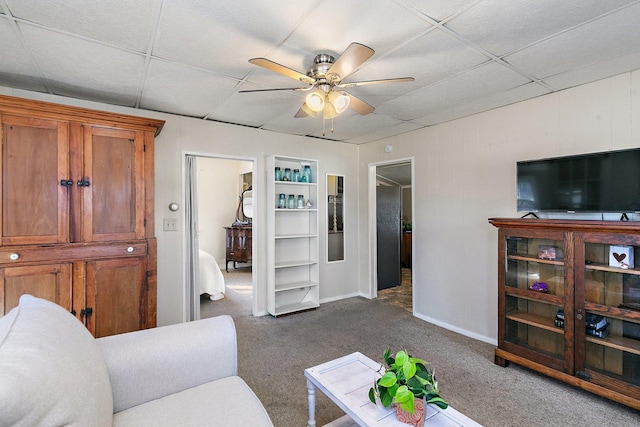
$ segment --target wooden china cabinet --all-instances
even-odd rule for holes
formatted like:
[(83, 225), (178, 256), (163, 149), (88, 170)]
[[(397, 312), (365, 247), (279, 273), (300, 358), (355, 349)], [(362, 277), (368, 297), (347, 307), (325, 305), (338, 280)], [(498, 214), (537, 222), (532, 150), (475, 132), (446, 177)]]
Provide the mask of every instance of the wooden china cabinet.
[(498, 249), (498, 347), (495, 351), (495, 362), (503, 367), (512, 362), (634, 408), (640, 409), (640, 265), (640, 223), (624, 221), (592, 221), (537, 219), (489, 219), (490, 223), (499, 228)]
[(96, 337), (156, 326), (156, 242), (154, 236), (154, 137), (162, 130), (163, 121), (10, 97), (0, 96), (0, 132), (2, 143), (0, 218), (0, 316), (17, 305), (20, 295), (27, 293), (56, 302), (75, 314)]

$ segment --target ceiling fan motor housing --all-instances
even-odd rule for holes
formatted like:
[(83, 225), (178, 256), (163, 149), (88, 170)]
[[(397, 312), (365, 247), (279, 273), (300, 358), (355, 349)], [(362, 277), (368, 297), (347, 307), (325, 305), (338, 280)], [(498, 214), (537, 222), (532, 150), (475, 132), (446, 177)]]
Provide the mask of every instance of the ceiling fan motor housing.
[(314, 78), (321, 78), (325, 77), (326, 73), (331, 67), (335, 63), (335, 58), (328, 54), (319, 54), (314, 58), (314, 62), (312, 66), (308, 68), (307, 73), (308, 76)]

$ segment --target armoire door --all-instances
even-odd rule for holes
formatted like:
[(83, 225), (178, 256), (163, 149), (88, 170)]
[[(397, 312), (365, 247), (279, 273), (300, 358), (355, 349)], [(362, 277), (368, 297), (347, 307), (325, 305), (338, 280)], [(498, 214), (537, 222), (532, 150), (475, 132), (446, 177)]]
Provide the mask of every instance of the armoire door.
[(0, 176), (2, 193), (0, 210), (2, 230), (0, 245), (65, 243), (69, 241), (69, 193), (71, 189), (69, 166), (69, 127), (67, 122), (15, 116), (0, 115), (2, 139), (2, 172)]
[(88, 262), (86, 266), (87, 306), (92, 312), (86, 319), (86, 325), (96, 338), (106, 336), (134, 331), (149, 327), (146, 322), (147, 316), (146, 310), (148, 295), (148, 290), (146, 280), (146, 257), (132, 258), (94, 261)]
[(376, 189), (377, 258), (377, 289), (379, 290), (401, 285), (402, 280), (401, 275), (400, 243), (401, 239), (401, 200), (400, 187), (378, 185)]
[(144, 132), (86, 126), (84, 130), (84, 168), (82, 181), (83, 205), (83, 241), (87, 242), (143, 239), (145, 234), (144, 137)]
[(18, 305), (20, 295), (27, 294), (54, 302), (68, 310), (72, 311), (72, 268), (70, 263), (61, 263), (31, 266), (8, 267), (0, 269), (0, 317)]

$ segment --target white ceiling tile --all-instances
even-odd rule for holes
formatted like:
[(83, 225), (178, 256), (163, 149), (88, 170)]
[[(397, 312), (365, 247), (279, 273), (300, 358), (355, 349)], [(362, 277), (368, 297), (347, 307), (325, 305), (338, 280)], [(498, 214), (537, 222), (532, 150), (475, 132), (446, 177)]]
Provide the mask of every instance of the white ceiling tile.
[(309, 117), (303, 118), (293, 118), (288, 112), (266, 123), (262, 127), (262, 129), (278, 132), (287, 133), (297, 135), (308, 135), (319, 126), (322, 127), (322, 121), (320, 117), (314, 118)]
[(368, 46), (375, 50), (377, 56), (383, 56), (399, 44), (415, 37), (430, 27), (428, 23), (413, 13), (391, 1), (379, 1), (373, 4), (368, 0), (325, 0), (306, 17), (286, 41), (288, 45), (321, 53), (325, 52), (333, 55), (337, 58), (352, 42), (358, 42)]
[(542, 78), (583, 67), (599, 62), (605, 61), (640, 50), (640, 2), (635, 5), (564, 33), (540, 43), (531, 46), (505, 58), (510, 63), (516, 67), (538, 78)]
[[(332, 125), (330, 119), (325, 122), (325, 138), (336, 140), (345, 140), (354, 138), (361, 134), (364, 128), (368, 133), (399, 124), (400, 122), (389, 117), (375, 114), (361, 115), (350, 112), (350, 114), (343, 114), (335, 118), (333, 122), (333, 134), (330, 130)], [(312, 118), (318, 125), (308, 134), (317, 137), (323, 137), (322, 132), (322, 118)]]
[(496, 93), (505, 92), (515, 87), (528, 83), (528, 79), (497, 63), (491, 62), (466, 73), (461, 74), (394, 100), (380, 106), (377, 111), (402, 120), (411, 120), (432, 114), (436, 111), (447, 110)]
[(157, 56), (208, 70), (223, 75), (241, 78), (250, 70), (249, 58), (266, 56), (278, 43), (282, 41), (314, 2), (306, 1), (271, 0), (267, 2), (260, 0), (243, 1), (229, 0), (219, 0), (206, 2), (169, 1), (164, 3), (153, 53)]
[(37, 63), (43, 71), (54, 93), (61, 95), (124, 105), (134, 105), (138, 86), (144, 70), (144, 57), (106, 46), (54, 32), (49, 32), (41, 28), (25, 24), (18, 24)]
[(463, 11), (478, 1), (479, 0), (431, 0), (427, 2), (423, 0), (404, 0), (404, 2), (410, 5), (415, 9), (420, 11), (429, 17), (437, 21), (441, 21), (451, 16)]
[(580, 68), (555, 75), (544, 79), (544, 82), (548, 84), (555, 89), (560, 90), (591, 82), (630, 71), (640, 69), (640, 50), (608, 61), (598, 63), (582, 68)]
[(106, 1), (84, 0), (58, 0), (54, 1), (32, 0), (6, 0), (12, 14), (15, 18), (31, 22), (57, 30), (79, 35), (115, 46), (135, 50), (141, 52), (146, 51), (152, 33), (154, 12), (162, 3), (157, 0), (112, 0)]
[(352, 89), (356, 95), (387, 94), (401, 95), (415, 90), (419, 87), (433, 83), (471, 69), (489, 59), (484, 55), (473, 50), (440, 30), (436, 29), (394, 51), (377, 62), (374, 55), (370, 64), (350, 77), (346, 81), (370, 80), (410, 76), (416, 79), (415, 83), (392, 84), (369, 86)]
[(197, 117), (204, 117), (223, 103), (226, 98), (232, 93), (237, 82), (233, 80), (219, 77), (203, 71), (163, 61), (153, 60), (150, 64), (140, 103), (142, 108), (161, 111), (172, 111), (178, 114)]
[(368, 143), (396, 135), (412, 131), (424, 127), (423, 125), (411, 122), (396, 122), (396, 124), (392, 124), (377, 128), (371, 132), (362, 134), (362, 132), (356, 136), (345, 140), (352, 143), (361, 144)]
[(486, 0), (450, 21), (445, 25), (472, 42), (490, 52), (499, 56), (518, 50), (532, 43), (594, 18), (622, 6), (633, 3), (633, 0), (547, 0), (525, 1), (501, 0)]
[(20, 41), (17, 37), (6, 19), (0, 17), (0, 52), (2, 52), (2, 63), (4, 64), (0, 70), (0, 85), (19, 88), (36, 91), (45, 91), (46, 88), (41, 78), (42, 76), (35, 66), (28, 53), (23, 50)]
[(536, 83), (529, 83), (503, 92), (499, 92), (467, 102), (457, 104), (448, 109), (435, 111), (423, 117), (413, 120), (414, 122), (428, 126), (463, 117), (522, 101), (549, 93), (550, 91), (544, 87)]
[(235, 94), (226, 100), (223, 105), (217, 108), (211, 116), (217, 120), (237, 123), (240, 118), (241, 120), (240, 124), (258, 127), (281, 116), (293, 118), (303, 101), (303, 95), (295, 93), (267, 92), (261, 92), (259, 93), (243, 93)]

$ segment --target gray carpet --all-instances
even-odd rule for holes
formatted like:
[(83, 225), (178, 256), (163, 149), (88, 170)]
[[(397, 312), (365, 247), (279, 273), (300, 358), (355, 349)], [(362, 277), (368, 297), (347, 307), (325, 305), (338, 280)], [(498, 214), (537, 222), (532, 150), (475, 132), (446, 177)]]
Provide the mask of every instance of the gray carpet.
[[(228, 314), (234, 318), (238, 337), (239, 374), (253, 389), (265, 406), (276, 427), (301, 427), (306, 425), (308, 414), (306, 383), (303, 372), (305, 368), (357, 351), (375, 360), (382, 360), (382, 353), (388, 346), (394, 350), (404, 348), (414, 355), (430, 362), (437, 375), (442, 396), (456, 409), (485, 426), (581, 426), (640, 426), (640, 412), (511, 364), (507, 369), (493, 364), (493, 346), (459, 335), (416, 318), (402, 309), (381, 301), (354, 298), (323, 304), (316, 310), (275, 318), (269, 316), (251, 317), (251, 296), (228, 288), (226, 297), (219, 301), (202, 301), (201, 317)], [(319, 427), (345, 414), (319, 391), (316, 405), (316, 418)], [(228, 287), (247, 279), (249, 273), (236, 270), (225, 274)]]

